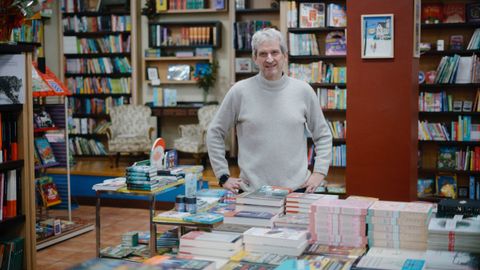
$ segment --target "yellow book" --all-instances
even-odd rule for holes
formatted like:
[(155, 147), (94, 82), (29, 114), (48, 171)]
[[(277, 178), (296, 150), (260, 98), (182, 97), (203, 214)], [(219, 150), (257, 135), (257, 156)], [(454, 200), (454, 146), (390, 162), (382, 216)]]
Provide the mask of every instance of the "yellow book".
[(167, 9), (167, 0), (156, 0), (156, 12), (166, 11)]

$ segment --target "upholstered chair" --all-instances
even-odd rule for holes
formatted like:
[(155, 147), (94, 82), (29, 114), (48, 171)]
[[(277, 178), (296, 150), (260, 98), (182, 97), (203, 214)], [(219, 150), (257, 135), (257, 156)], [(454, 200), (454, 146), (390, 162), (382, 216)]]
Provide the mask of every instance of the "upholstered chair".
[(154, 127), (150, 125), (149, 121), (151, 116), (151, 110), (149, 107), (141, 105), (121, 105), (110, 109), (111, 126), (107, 129), (108, 145), (108, 151), (112, 160), (115, 155), (115, 165), (117, 168), (121, 152), (122, 153), (138, 154), (149, 153), (152, 146), (152, 138)]
[(195, 159), (197, 165), (204, 163), (204, 158), (207, 152), (206, 141), (206, 135), (208, 126), (212, 120), (218, 108), (218, 105), (208, 105), (203, 107), (198, 110), (198, 115), (199, 123), (195, 124), (179, 125), (179, 133), (180, 137), (174, 140), (174, 147), (177, 151), (184, 152), (192, 154)]

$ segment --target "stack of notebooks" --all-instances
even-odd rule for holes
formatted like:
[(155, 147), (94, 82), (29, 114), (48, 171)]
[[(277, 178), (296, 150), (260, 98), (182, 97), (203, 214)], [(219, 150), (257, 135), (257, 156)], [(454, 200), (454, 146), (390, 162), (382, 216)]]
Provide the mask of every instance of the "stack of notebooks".
[(311, 204), (318, 200), (325, 199), (338, 199), (338, 195), (308, 194), (310, 193), (289, 193), (286, 198), (286, 214), (278, 217), (274, 221), (274, 227), (281, 227), (298, 228), (308, 230), (310, 208)]
[(274, 253), (282, 255), (297, 256), (301, 255), (308, 245), (307, 236), (307, 231), (298, 230), (294, 230), (286, 228), (273, 228), (275, 229), (253, 227), (243, 233), (243, 240), (245, 245), (245, 249), (247, 252)]
[(126, 182), (128, 190), (152, 191), (160, 186), (159, 181), (159, 176), (157, 176), (157, 169), (151, 166), (143, 165), (138, 165), (136, 166), (131, 166), (126, 168)]
[(365, 219), (368, 207), (373, 203), (365, 200), (344, 200), (334, 199), (332, 200), (319, 200), (311, 205), (310, 221), (309, 228), (312, 238), (311, 240), (320, 244), (336, 246), (365, 247), (367, 243), (366, 232), (366, 224)]
[(480, 253), (480, 216), (463, 219), (461, 215), (458, 215), (451, 218), (431, 218), (428, 228), (428, 249), (437, 250), (462, 251), (476, 253)]
[(421, 250), (427, 249), (427, 235), (428, 224), (432, 213), (433, 205), (429, 203), (401, 202), (385, 201), (376, 201), (372, 205), (368, 210), (367, 222), (369, 230), (368, 237), (369, 247), (382, 247)]
[(235, 211), (224, 213), (224, 223), (229, 224), (234, 224), (247, 225), (261, 227), (272, 227), (274, 218), (284, 211), (285, 194), (268, 192), (262, 189), (251, 192), (243, 193), (237, 196), (236, 199)]
[(191, 231), (181, 237), (180, 241), (179, 250), (179, 255), (207, 256), (218, 257), (228, 259), (242, 250), (243, 241), (242, 240), (242, 235), (237, 233), (219, 233), (200, 231)]

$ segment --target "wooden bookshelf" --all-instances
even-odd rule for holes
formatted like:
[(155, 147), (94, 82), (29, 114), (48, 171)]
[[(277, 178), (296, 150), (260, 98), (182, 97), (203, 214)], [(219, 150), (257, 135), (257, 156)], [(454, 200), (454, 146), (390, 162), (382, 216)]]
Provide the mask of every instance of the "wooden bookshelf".
[[(475, 55), (479, 55), (480, 49), (466, 50), (474, 31), (480, 26), (480, 22), (470, 22), (466, 21), (461, 23), (445, 23), (431, 24), (421, 23), (421, 42), (432, 44), (432, 49), (422, 54), (419, 63), (419, 69), (426, 74), (427, 71), (436, 70), (442, 57), (457, 55), (465, 57)], [(420, 162), (418, 172), (419, 178), (426, 178), (435, 179), (439, 174), (457, 175), (457, 187), (469, 187), (472, 178), (475, 183), (480, 181), (480, 175), (478, 171), (464, 170), (446, 170), (437, 168), (439, 156), (442, 150), (449, 148), (458, 151), (471, 151), (477, 147), (480, 147), (480, 141), (451, 140), (447, 141), (431, 140), (418, 140), (418, 149), (420, 153)], [(435, 93), (444, 92), (446, 96), (451, 96), (452, 101), (470, 101), (474, 103), (476, 92), (480, 87), (480, 83), (471, 82), (459, 84), (454, 83), (444, 84), (423, 84), (419, 85), (419, 93)], [(433, 112), (429, 112), (419, 111), (418, 116), (419, 120), (431, 123), (445, 123), (447, 131), (451, 137), (452, 132), (450, 123), (457, 122), (460, 117), (464, 118), (466, 117), (471, 119), (471, 124), (480, 124), (480, 112), (451, 111)], [(452, 49), (450, 46), (450, 38), (454, 35), (461, 35), (463, 38), (463, 49)], [(444, 40), (444, 50), (440, 51), (436, 50), (436, 44), (437, 40)], [(459, 1), (450, 0), (442, 1), (432, 0), (428, 3), (454, 3)], [(473, 1), (462, 1), (462, 3), (473, 3)], [(441, 110), (448, 110), (448, 107)], [(421, 2), (428, 2), (425, 0)]]
[[(16, 171), (18, 192), (16, 195), (17, 211), (13, 217), (0, 221), (0, 238), (5, 239), (11, 239), (19, 237), (24, 238), (22, 269), (36, 269), (36, 255), (35, 246), (36, 242), (35, 231), (35, 189), (33, 181), (34, 177), (33, 154), (34, 149), (33, 144), (33, 121), (32, 88), (32, 54), (36, 47), (29, 45), (12, 45), (0, 44), (0, 56), (6, 57), (19, 55), (23, 56), (17, 61), (19, 68), (14, 75), (21, 78), (24, 91), (24, 100), (23, 104), (8, 105), (0, 105), (0, 112), (3, 117), (16, 121), (16, 129), (18, 149), (18, 160), (8, 160), (0, 163), (0, 173), (6, 173), (12, 170)], [(13, 75), (9, 73), (1, 74), (2, 75)]]

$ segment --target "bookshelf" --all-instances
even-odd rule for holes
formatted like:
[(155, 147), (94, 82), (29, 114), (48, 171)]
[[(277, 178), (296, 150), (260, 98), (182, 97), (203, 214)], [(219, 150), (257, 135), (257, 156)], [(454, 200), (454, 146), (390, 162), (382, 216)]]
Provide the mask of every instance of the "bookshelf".
[[(433, 194), (426, 194), (427, 198), (432, 197), (440, 198), (440, 190), (436, 190), (435, 180), (441, 176), (452, 176), (456, 178), (456, 195), (460, 198), (479, 199), (478, 194), (480, 186), (479, 168), (475, 163), (478, 158), (475, 154), (475, 150), (480, 153), (480, 138), (472, 138), (470, 134), (480, 125), (480, 113), (475, 105), (475, 100), (480, 88), (480, 79), (471, 78), (467, 81), (463, 80), (457, 80), (459, 72), (465, 74), (465, 70), (457, 70), (457, 78), (453, 78), (447, 83), (439, 83), (440, 76), (439, 69), (441, 59), (445, 57), (459, 57), (460, 61), (464, 61), (475, 55), (479, 56), (479, 48), (470, 49), (467, 47), (474, 34), (475, 29), (480, 28), (480, 21), (469, 21), (465, 14), (462, 14), (463, 22), (447, 22), (448, 14), (444, 13), (448, 5), (460, 5), (466, 10), (466, 5), (475, 1), (430, 1), (422, 0), (422, 6), (437, 5), (441, 11), (438, 23), (427, 23), (425, 17), (422, 18), (421, 33), (421, 42), (431, 44), (430, 50), (423, 52), (420, 57), (419, 70), (427, 75), (436, 70), (435, 80), (426, 77), (425, 82), (419, 85), (419, 110), (418, 119), (430, 128), (440, 128), (444, 130), (443, 137), (433, 131), (427, 130), (428, 137), (423, 136), (426, 130), (420, 129), (418, 146), (419, 158), (418, 170), (419, 186), (421, 183), (434, 182)], [(444, 49), (438, 49), (436, 45), (438, 40), (444, 40)], [(457, 45), (455, 43), (455, 36), (461, 37)], [(462, 129), (463, 135), (457, 132)], [(467, 106), (470, 101), (472, 106)]]
[[(330, 21), (328, 10), (334, 7), (346, 8), (348, 2), (340, 0), (341, 1), (322, 1), (314, 3), (310, 1), (289, 1), (285, 3), (288, 44), (289, 48), (289, 76), (307, 81), (317, 93), (325, 117), (334, 136), (332, 162), (326, 179), (330, 185), (347, 187), (346, 182), (346, 123), (347, 113), (346, 104), (347, 100), (346, 63), (346, 45), (336, 50), (331, 49), (332, 37), (337, 38), (335, 42), (346, 44), (345, 36), (347, 27), (345, 23), (335, 24)], [(318, 20), (310, 22), (305, 14), (310, 14), (316, 12)], [(309, 152), (313, 152), (313, 145), (309, 139)], [(341, 17), (346, 20), (346, 14)]]
[[(3, 184), (5, 189), (5, 181), (16, 186), (15, 192), (10, 194), (15, 198), (16, 210), (9, 211), (8, 215), (1, 219), (0, 224), (0, 239), (7, 241), (22, 238), (23, 240), (23, 255), (19, 261), (20, 264), (19, 269), (36, 269), (35, 234), (35, 202), (34, 185), (32, 179), (34, 178), (33, 157), (33, 116), (32, 95), (31, 72), (32, 54), (35, 49), (33, 45), (12, 45), (0, 44), (0, 56), (4, 62), (8, 57), (9, 67), (3, 66), (0, 72), (3, 75), (14, 75), (18, 78), (22, 79), (24, 87), (23, 104), (0, 105), (0, 113), (2, 116), (2, 123), (7, 126), (4, 128), (2, 150), (10, 152), (13, 142), (17, 142), (17, 157), (12, 156), (4, 158), (4, 162), (0, 162), (0, 172), (5, 175)], [(7, 140), (7, 135), (6, 130), (11, 135), (12, 140)], [(8, 125), (5, 123), (16, 123)], [(11, 178), (14, 173), (15, 178)]]
[(107, 138), (102, 131), (109, 121), (109, 109), (114, 106), (136, 103), (137, 95), (137, 58), (136, 54), (137, 42), (137, 13), (137, 1), (131, 1), (125, 6), (106, 8), (92, 6), (87, 2), (83, 5), (70, 6), (66, 0), (62, 2), (61, 11), (62, 17), (59, 28), (64, 30), (62, 37), (63, 57), (61, 68), (64, 72), (61, 77), (72, 93), (69, 99), (69, 112), (77, 129), (71, 130), (71, 140), (74, 156), (106, 156), (106, 144)]

